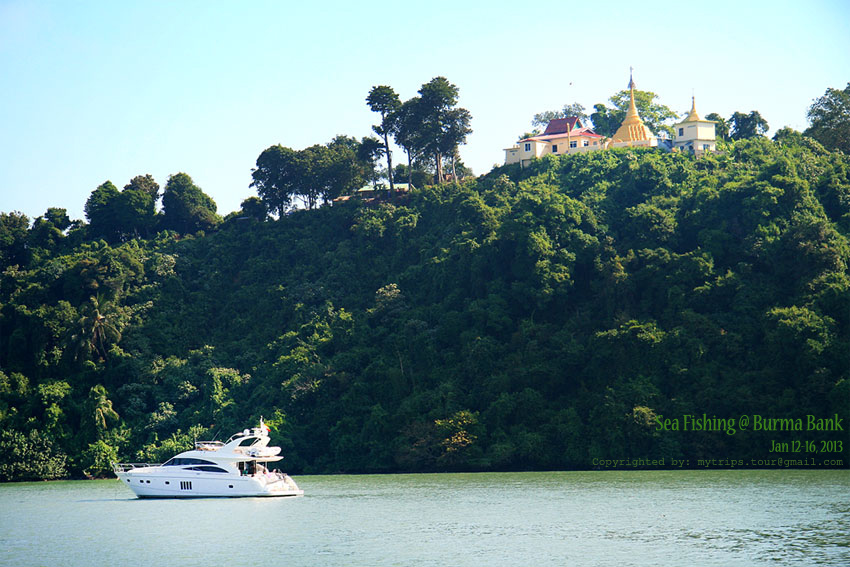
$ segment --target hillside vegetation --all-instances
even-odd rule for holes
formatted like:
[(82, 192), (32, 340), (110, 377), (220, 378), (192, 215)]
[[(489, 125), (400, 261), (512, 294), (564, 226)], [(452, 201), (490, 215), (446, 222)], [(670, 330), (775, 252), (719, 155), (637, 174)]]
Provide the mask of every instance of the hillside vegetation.
[(112, 460), (159, 461), (200, 437), (225, 436), (265, 418), (291, 472), (587, 469), (599, 458), (711, 458), (806, 458), (814, 455), (769, 453), (772, 441), (843, 439), (843, 452), (816, 456), (850, 459), (847, 433), (658, 431), (656, 417), (778, 418), (841, 418), (850, 427), (850, 277), (850, 158), (797, 135), (775, 143), (759, 137), (727, 145), (725, 153), (702, 158), (651, 151), (612, 150), (538, 160), (524, 170), (512, 165), (463, 183), (426, 187), (388, 202), (351, 202), (294, 212), (268, 223), (232, 216), (213, 233), (182, 237), (173, 232), (111, 246), (40, 223), (29, 230), (26, 259), (7, 237), (0, 293), (0, 480), (106, 474)]

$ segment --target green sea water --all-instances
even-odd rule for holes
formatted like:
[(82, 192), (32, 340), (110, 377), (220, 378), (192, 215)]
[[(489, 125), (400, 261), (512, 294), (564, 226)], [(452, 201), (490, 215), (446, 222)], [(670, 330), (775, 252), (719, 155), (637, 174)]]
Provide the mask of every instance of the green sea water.
[(0, 566), (217, 566), (221, 565), (318, 566), (493, 566), (604, 565), (633, 566), (678, 565), (850, 565), (850, 470), (719, 471), (571, 472), (474, 474), (301, 476), (294, 478), (307, 494), (302, 498), (162, 500), (139, 500), (117, 480), (0, 484)]

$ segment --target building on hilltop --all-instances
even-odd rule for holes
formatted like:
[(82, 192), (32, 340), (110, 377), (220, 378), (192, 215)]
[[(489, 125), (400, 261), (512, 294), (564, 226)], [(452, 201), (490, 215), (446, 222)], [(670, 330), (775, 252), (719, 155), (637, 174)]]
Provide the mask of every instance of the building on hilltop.
[(579, 117), (568, 117), (551, 120), (542, 134), (522, 139), (510, 148), (505, 149), (505, 164), (520, 163), (524, 168), (533, 158), (540, 158), (547, 154), (559, 155), (597, 150), (603, 147), (604, 137), (597, 133), (591, 128), (583, 125)]
[(623, 147), (654, 147), (668, 151), (688, 151), (697, 155), (716, 151), (715, 126), (716, 122), (699, 118), (695, 108), (695, 100), (692, 96), (692, 109), (683, 121), (674, 125), (675, 137), (672, 141), (663, 132), (661, 136), (654, 135), (639, 116), (634, 97), (635, 85), (631, 71), (629, 85), (630, 99), (624, 120), (614, 135), (609, 139), (598, 134), (591, 128), (583, 125), (578, 116), (551, 120), (543, 134), (522, 139), (512, 147), (505, 149), (505, 165), (519, 163), (524, 167), (533, 159), (542, 157), (547, 154), (565, 154)]
[(701, 119), (695, 109), (695, 98), (692, 96), (692, 107), (690, 112), (686, 118), (680, 123), (674, 124), (675, 135), (673, 143), (673, 148), (682, 151), (688, 151), (697, 155), (701, 155), (707, 152), (712, 152), (716, 151), (716, 142), (715, 121)]

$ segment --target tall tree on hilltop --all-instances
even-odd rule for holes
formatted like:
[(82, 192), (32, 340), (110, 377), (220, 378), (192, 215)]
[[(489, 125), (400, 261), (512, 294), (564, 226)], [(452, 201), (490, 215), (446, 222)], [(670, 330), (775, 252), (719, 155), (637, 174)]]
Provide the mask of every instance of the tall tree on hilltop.
[(417, 96), (404, 102), (394, 113), (394, 119), (395, 128), (393, 132), (394, 139), (398, 145), (404, 149), (408, 159), (407, 175), (408, 181), (408, 186), (413, 186), (412, 176), (414, 160), (418, 158), (421, 152), (420, 133), (418, 129), (419, 119), (420, 100)]
[(367, 181), (369, 165), (360, 156), (362, 142), (351, 136), (337, 135), (327, 146), (329, 154), (328, 170), (324, 173), (325, 185), (322, 196), (325, 201), (332, 200), (340, 195), (349, 194), (361, 187)]
[(123, 233), (137, 237), (149, 235), (156, 222), (156, 203), (159, 197), (159, 186), (150, 174), (134, 177), (124, 188), (119, 196), (117, 209), (116, 213)]
[(156, 222), (156, 204), (159, 186), (150, 175), (136, 177), (120, 192), (111, 181), (106, 181), (93, 191), (86, 203), (85, 208), (86, 217), (89, 222), (89, 233), (92, 238), (104, 238), (110, 242), (118, 242), (134, 237), (149, 236)]
[(56, 228), (61, 231), (64, 231), (72, 226), (73, 222), (69, 217), (65, 208), (49, 207), (44, 215), (44, 219), (52, 224)]
[(723, 117), (716, 113), (710, 113), (705, 116), (706, 120), (716, 121), (715, 128), (716, 138), (722, 141), (729, 141), (730, 137), (729, 136), (730, 130), (728, 122)]
[(213, 228), (221, 221), (216, 213), (217, 206), (214, 201), (198, 187), (194, 183), (191, 177), (185, 173), (177, 173), (169, 177), (162, 197), (163, 209), (163, 222), (166, 228), (185, 234)]
[(65, 208), (54, 208), (50, 207), (44, 215), (36, 218), (30, 230), (27, 239), (29, 248), (40, 248), (44, 250), (55, 250), (61, 241), (65, 238), (64, 231), (72, 226), (72, 222), (68, 216)]
[(21, 212), (12, 212), (8, 213), (2, 212), (0, 216), (0, 273), (12, 265), (25, 265), (28, 257), (27, 242), (29, 223), (29, 218)]
[(463, 108), (451, 109), (447, 114), (447, 118), (446, 125), (444, 129), (444, 141), (441, 149), (444, 156), (449, 156), (452, 170), (452, 179), (457, 182), (457, 175), (456, 166), (459, 156), (459, 146), (465, 142), (468, 134), (472, 132), (469, 126), (471, 119), (471, 113), (467, 110)]
[(270, 212), (282, 217), (292, 204), (293, 197), (297, 194), (299, 185), (298, 158), (297, 151), (279, 144), (268, 148), (261, 153), (256, 162), (256, 167), (252, 172), (253, 181), (250, 186), (256, 188), (258, 195), (266, 204)]
[(117, 211), (120, 192), (111, 181), (107, 180), (95, 189), (86, 201), (84, 208), (85, 216), (89, 223), (89, 233), (92, 239), (104, 238), (110, 241), (116, 240), (121, 233)]
[(159, 192), (160, 188), (159, 184), (155, 181), (151, 174), (147, 174), (143, 175), (139, 175), (133, 178), (124, 188), (124, 190), (131, 189), (147, 192), (155, 202), (161, 197)]
[(376, 189), (379, 176), (376, 165), (378, 160), (386, 152), (386, 147), (379, 139), (372, 137), (363, 137), (359, 147), (358, 157), (366, 166), (366, 176), (372, 184)]
[(823, 96), (815, 100), (808, 110), (807, 116), (811, 126), (803, 133), (815, 139), (829, 149), (838, 149), (850, 155), (850, 82), (844, 90), (828, 88)]
[(763, 135), (768, 131), (769, 127), (768, 122), (762, 117), (758, 111), (753, 110), (748, 114), (740, 112), (735, 112), (732, 116), (729, 121), (731, 128), (731, 138), (734, 140), (747, 139)]
[(395, 130), (395, 119), (397, 110), (401, 107), (401, 102), (397, 94), (390, 86), (375, 86), (370, 91), (366, 101), (372, 111), (377, 112), (381, 115), (381, 124), (373, 126), (373, 131), (382, 138), (384, 145), (384, 150), (387, 160), (387, 172), (390, 191), (394, 193), (394, 186), (392, 174), (392, 157), (388, 142), (389, 136)]
[(325, 172), (331, 165), (331, 157), (326, 146), (316, 144), (297, 152), (297, 172), (299, 176), (299, 189), (296, 194), (303, 199), (309, 210), (315, 209), (324, 192), (325, 182)]
[(251, 185), (266, 204), (269, 210), (281, 216), (291, 207), (296, 198), (301, 198), (308, 209), (313, 209), (323, 201), (329, 201), (342, 194), (350, 193), (363, 184), (369, 165), (361, 158), (361, 143), (349, 136), (338, 136), (326, 145), (316, 144), (302, 150), (295, 150), (277, 145), (265, 149), (256, 161), (257, 166), (252, 173), (253, 181)]
[(472, 116), (466, 109), (456, 108), (459, 90), (444, 77), (436, 77), (424, 85), (419, 91), (420, 96), (417, 104), (422, 148), (425, 153), (433, 156), (438, 184), (443, 181), (443, 156), (451, 153), (458, 145), (465, 143), (466, 137), (471, 131), (469, 124)]

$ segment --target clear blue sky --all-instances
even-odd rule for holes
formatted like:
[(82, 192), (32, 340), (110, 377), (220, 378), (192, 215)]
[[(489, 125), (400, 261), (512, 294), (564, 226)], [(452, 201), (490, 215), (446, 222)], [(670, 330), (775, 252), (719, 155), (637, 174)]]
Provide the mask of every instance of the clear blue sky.
[(843, 88), (850, 79), (850, 4), (847, 0), (681, 2), (677, 3), (541, 1), (526, 3), (500, 1), (342, 2), (91, 1), (0, 0), (0, 211), (18, 210), (34, 218), (51, 206), (67, 208), (72, 218), (83, 218), (83, 206), (91, 191), (108, 178), (120, 189), (135, 175), (151, 173), (163, 187), (169, 174), (185, 171), (215, 200), (222, 215), (239, 208), (240, 201), (252, 195), (250, 171), (262, 149), (277, 143), (298, 149), (344, 134), (363, 137), (376, 119), (363, 101), (372, 85), (389, 84), (405, 99), (414, 96), (422, 84), (441, 74), (460, 88), (461, 105), (472, 112), (474, 132), (461, 150), (464, 161), (479, 175), (505, 159), (503, 149), (529, 128), (533, 114), (577, 101), (589, 108), (627, 86), (629, 66), (634, 66), (637, 87), (657, 93), (661, 102), (680, 112), (687, 111), (694, 91), (699, 112), (725, 115), (757, 109), (775, 130), (787, 125), (799, 130), (806, 128), (806, 108), (829, 87)]

